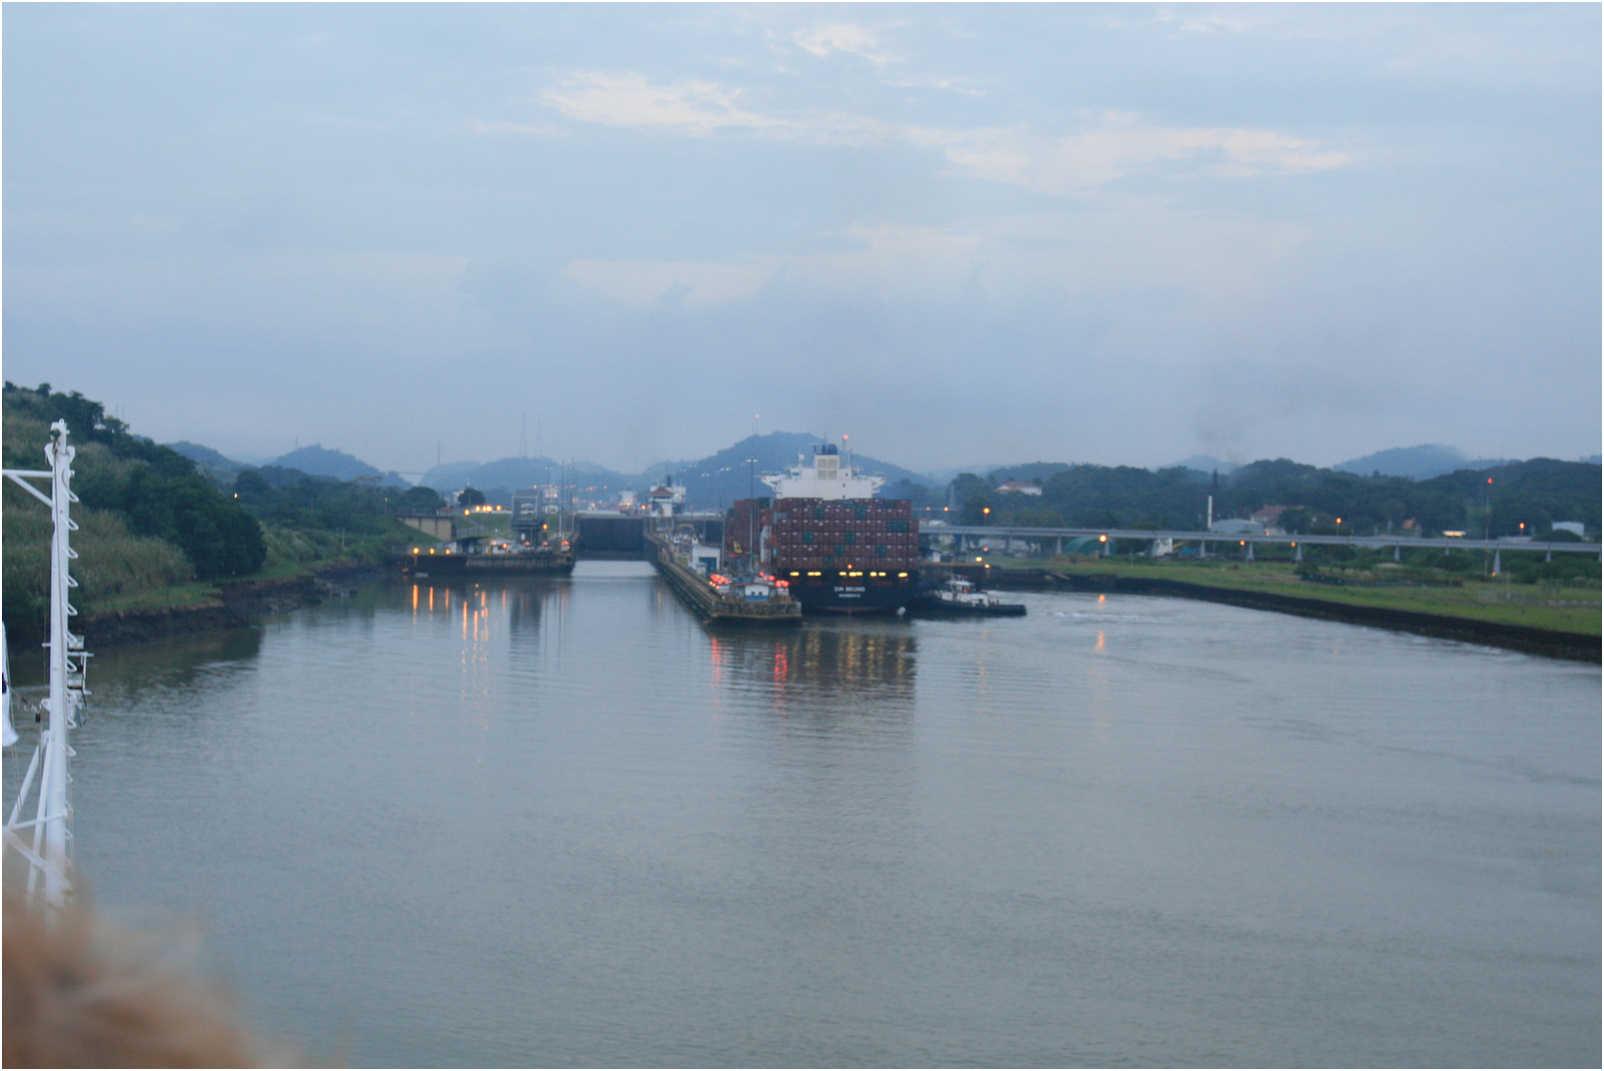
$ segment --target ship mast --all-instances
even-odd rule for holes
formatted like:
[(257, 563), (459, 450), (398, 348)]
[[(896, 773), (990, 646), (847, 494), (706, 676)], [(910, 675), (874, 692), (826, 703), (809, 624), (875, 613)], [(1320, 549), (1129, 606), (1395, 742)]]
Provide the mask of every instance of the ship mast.
[[(70, 576), (69, 562), (77, 557), (70, 544), (70, 533), (79, 527), (70, 519), (70, 504), (79, 501), (70, 488), (74, 450), (69, 444), (66, 422), (59, 420), (50, 425), (53, 437), (43, 450), (51, 466), (48, 470), (3, 470), (4, 475), (50, 508), (52, 519), (49, 640), (49, 694), (42, 706), (49, 716), (4, 829), (4, 842), (28, 860), (28, 896), (42, 896), (47, 907), (63, 908), (71, 894), (70, 855), (72, 811), (69, 796), (69, 731), (76, 727), (75, 712), (89, 693), (85, 686), (88, 654), (82, 637), (71, 633), (68, 620), (77, 613), (67, 594), (79, 584)], [(34, 818), (22, 821), (22, 812), (37, 775), (38, 792)], [(29, 480), (49, 480), (50, 494), (40, 491)], [(30, 847), (19, 833), (28, 828), (33, 830)]]

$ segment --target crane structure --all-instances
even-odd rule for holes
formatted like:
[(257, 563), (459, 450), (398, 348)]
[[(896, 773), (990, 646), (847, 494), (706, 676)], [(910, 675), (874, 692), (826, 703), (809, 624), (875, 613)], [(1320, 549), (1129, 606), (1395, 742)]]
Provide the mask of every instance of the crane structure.
[[(71, 547), (71, 533), (79, 527), (70, 517), (70, 506), (78, 500), (71, 490), (73, 449), (65, 422), (58, 420), (51, 425), (52, 438), (43, 449), (51, 468), (44, 470), (4, 469), (3, 474), (49, 508), (52, 518), (49, 631), (48, 635), (49, 691), (40, 706), (47, 719), (3, 830), (5, 846), (18, 852), (28, 863), (27, 893), (30, 899), (41, 896), (45, 905), (56, 910), (66, 905), (72, 894), (71, 854), (72, 822), (68, 760), (73, 754), (68, 735), (76, 726), (76, 712), (90, 693), (85, 686), (88, 654), (82, 636), (72, 633), (69, 620), (77, 614), (68, 594), (79, 585), (70, 574), (70, 562), (78, 557)], [(5, 738), (8, 747), (18, 739), (10, 720), (11, 681), (6, 679)], [(38, 790), (32, 818), (24, 818), (25, 805), (34, 790)], [(48, 494), (30, 481), (48, 481)]]

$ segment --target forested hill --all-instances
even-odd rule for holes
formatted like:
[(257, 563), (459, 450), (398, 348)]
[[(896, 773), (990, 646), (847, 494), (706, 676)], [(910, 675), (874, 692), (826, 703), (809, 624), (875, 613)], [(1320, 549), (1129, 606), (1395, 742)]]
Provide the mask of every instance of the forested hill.
[(983, 506), (992, 506), (991, 522), (1079, 526), (1200, 528), (1205, 521), (1208, 495), (1214, 495), (1214, 518), (1245, 517), (1265, 506), (1286, 506), (1279, 523), (1289, 531), (1336, 531), (1336, 517), (1343, 517), (1342, 531), (1365, 533), (1412, 525), (1427, 532), (1456, 529), (1495, 535), (1547, 534), (1555, 522), (1576, 521), (1595, 534), (1600, 526), (1601, 470), (1599, 464), (1538, 459), (1458, 471), (1422, 480), (1341, 472), (1283, 460), (1258, 461), (1217, 477), (1182, 467), (1155, 470), (1075, 464), (1044, 479), (1040, 497), (996, 492), (997, 479), (964, 474), (951, 487), (962, 520), (978, 524)]
[[(436, 509), (441, 498), (426, 488), (402, 489), (371, 480), (344, 481), (276, 467), (246, 468), (220, 487), (215, 463), (209, 476), (177, 451), (137, 435), (82, 394), (55, 392), (48, 383), (33, 389), (4, 384), (4, 465), (41, 469), (51, 422), (65, 419), (76, 451), (73, 488), (77, 495), (74, 575), (81, 585), (73, 601), (86, 620), (99, 611), (176, 606), (207, 597), (217, 582), (241, 577), (282, 576), (334, 564), (372, 563), (413, 538), (393, 517), (399, 511)], [(4, 615), (10, 641), (23, 644), (42, 637), (47, 606), (49, 511), (8, 481), (5, 492)]]
[(328, 477), (343, 481), (370, 479), (378, 483), (405, 488), (409, 484), (394, 473), (386, 473), (354, 456), (341, 450), (327, 448), (315, 443), (278, 457), (266, 464), (273, 467), (297, 470), (311, 476)]
[[(75, 452), (73, 489), (81, 502), (73, 512), (80, 529), (73, 537), (80, 556), (74, 571), (82, 589), (75, 601), (82, 611), (116, 595), (202, 579), (211, 580), (250, 573), (261, 567), (267, 554), (261, 526), (248, 512), (198, 471), (194, 463), (173, 450), (131, 433), (124, 423), (106, 415), (102, 405), (78, 394), (54, 392), (47, 383), (32, 391), (7, 382), (4, 387), (4, 462), (7, 467), (44, 468), (42, 452), (52, 421), (65, 420)], [(5, 489), (4, 612), (7, 628), (18, 640), (41, 633), (48, 585), (49, 516), (46, 509), (8, 482)]]

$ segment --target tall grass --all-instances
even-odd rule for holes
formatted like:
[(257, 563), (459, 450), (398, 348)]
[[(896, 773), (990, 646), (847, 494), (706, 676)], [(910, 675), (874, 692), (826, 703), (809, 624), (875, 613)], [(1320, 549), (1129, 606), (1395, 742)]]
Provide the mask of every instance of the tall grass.
[[(69, 599), (82, 616), (91, 613), (105, 600), (183, 583), (193, 578), (193, 568), (178, 548), (161, 540), (133, 535), (116, 514), (80, 506), (72, 512), (79, 529), (72, 536), (72, 544), (79, 556), (70, 569), (79, 586)], [(45, 507), (15, 487), (7, 486), (3, 500), (4, 543), (0, 555), (0, 566), (3, 570), (3, 616), (9, 636), (22, 643), (43, 639), (48, 625), (50, 518)]]

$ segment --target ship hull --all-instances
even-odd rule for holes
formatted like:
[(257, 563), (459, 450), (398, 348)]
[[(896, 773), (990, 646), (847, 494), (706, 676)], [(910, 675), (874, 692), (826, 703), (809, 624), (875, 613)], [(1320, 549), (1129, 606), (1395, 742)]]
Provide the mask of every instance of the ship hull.
[(892, 583), (868, 583), (853, 579), (825, 580), (795, 579), (790, 582), (790, 595), (809, 614), (893, 614), (906, 607), (917, 595), (916, 578)]

